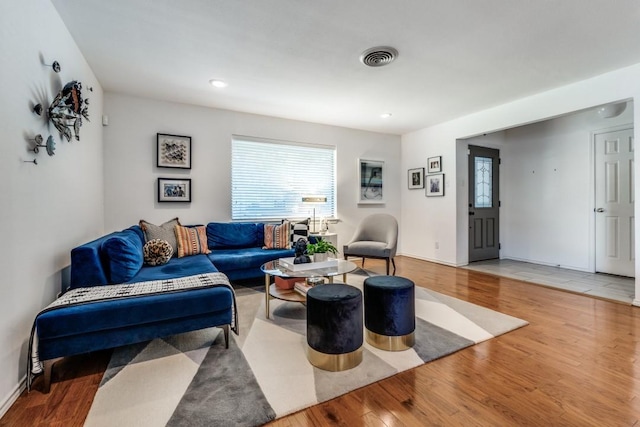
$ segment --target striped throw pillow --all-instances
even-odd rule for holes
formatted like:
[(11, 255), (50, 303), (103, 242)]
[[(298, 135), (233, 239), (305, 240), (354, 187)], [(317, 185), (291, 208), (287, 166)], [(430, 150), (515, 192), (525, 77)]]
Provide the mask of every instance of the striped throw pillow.
[(206, 232), (205, 226), (187, 227), (176, 225), (174, 229), (178, 248), (178, 258), (200, 254), (207, 254), (211, 252), (208, 248)]
[(264, 224), (264, 244), (263, 249), (285, 249), (290, 248), (290, 224), (288, 221), (284, 221), (281, 225), (271, 224)]
[[(298, 239), (303, 238), (308, 241), (309, 230), (309, 226), (310, 218), (305, 219), (305, 220), (297, 222), (290, 222), (290, 245), (293, 249)], [(286, 219), (281, 222), (287, 221)]]

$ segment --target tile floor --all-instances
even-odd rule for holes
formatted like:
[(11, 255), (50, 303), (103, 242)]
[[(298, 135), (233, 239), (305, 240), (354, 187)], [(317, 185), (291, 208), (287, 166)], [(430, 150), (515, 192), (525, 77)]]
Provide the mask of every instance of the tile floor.
[(634, 298), (635, 290), (635, 284), (633, 278), (597, 273), (590, 273), (506, 259), (474, 262), (465, 267), (461, 267), (534, 283), (578, 293), (616, 301), (631, 304)]

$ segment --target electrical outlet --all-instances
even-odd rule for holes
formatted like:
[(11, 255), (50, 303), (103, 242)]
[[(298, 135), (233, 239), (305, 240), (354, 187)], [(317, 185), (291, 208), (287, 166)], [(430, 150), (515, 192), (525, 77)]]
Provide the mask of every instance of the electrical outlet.
[(435, 244), (435, 249), (439, 249), (439, 242), (436, 241)]

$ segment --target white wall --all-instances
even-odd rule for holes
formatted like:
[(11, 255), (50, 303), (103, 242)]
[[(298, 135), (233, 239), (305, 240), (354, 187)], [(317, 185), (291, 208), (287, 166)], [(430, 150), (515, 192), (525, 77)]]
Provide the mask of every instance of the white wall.
[(501, 257), (586, 271), (594, 271), (594, 177), (592, 132), (625, 124), (633, 125), (633, 103), (629, 101), (627, 109), (619, 116), (612, 118), (602, 118), (592, 109), (550, 120), (499, 132), (500, 142), (486, 140), (494, 134), (472, 138), (464, 141), (470, 145), (490, 146), (500, 149), (501, 164), (500, 169), (500, 227)]
[[(401, 253), (450, 265), (465, 265), (468, 260), (468, 220), (467, 207), (466, 152), (456, 140), (531, 123), (604, 104), (622, 100), (632, 100), (640, 96), (640, 65), (635, 65), (583, 81), (492, 108), (445, 123), (402, 136), (402, 164), (404, 170), (425, 165), (427, 156), (443, 155), (443, 165), (447, 181), (447, 195), (443, 198), (427, 198), (415, 191), (403, 190), (401, 232), (404, 237), (400, 249)], [(635, 174), (636, 184), (636, 200), (640, 200), (639, 174)], [(636, 227), (636, 254), (640, 244), (640, 227)], [(640, 111), (634, 108), (634, 122), (640, 123)], [(640, 295), (640, 278), (636, 276), (636, 295)], [(435, 240), (441, 240), (439, 251), (434, 248)], [(636, 271), (640, 271), (640, 261), (636, 259)], [(640, 131), (636, 126), (635, 133), (636, 137)], [(448, 240), (442, 243), (443, 236), (447, 236)]]
[[(63, 270), (69, 265), (69, 249), (103, 232), (102, 128), (99, 123), (102, 112), (102, 89), (49, 0), (23, 0), (18, 2), (0, 2), (0, 55), (3, 59), (0, 73), (2, 84), (2, 113), (0, 117), (0, 180), (3, 184), (3, 196), (0, 205), (0, 233), (4, 242), (0, 247), (0, 364), (0, 416), (6, 411), (18, 394), (26, 373), (27, 344), (35, 314), (53, 300), (61, 288)], [(50, 104), (56, 91), (64, 84), (75, 79), (81, 81), (85, 89), (82, 94), (90, 99), (91, 123), (85, 122), (80, 131), (81, 141), (62, 142), (55, 128), (31, 112), (32, 104), (42, 101)], [(40, 133), (46, 138), (51, 133), (57, 142), (55, 156), (49, 157), (42, 149), (38, 155), (27, 151), (31, 147), (28, 139)], [(48, 65), (57, 59), (63, 68), (59, 75), (42, 65), (40, 56)], [(37, 157), (38, 165), (23, 162)], [(91, 85), (94, 89), (93, 93), (86, 91)]]
[[(331, 231), (337, 232), (339, 248), (351, 238), (355, 227), (365, 215), (375, 212), (386, 212), (400, 218), (400, 137), (396, 136), (216, 109), (138, 98), (108, 92), (105, 96), (105, 113), (109, 118), (109, 125), (104, 128), (105, 148), (105, 227), (107, 231), (121, 229), (137, 223), (143, 218), (154, 223), (161, 223), (177, 215), (184, 224), (231, 220), (231, 138), (233, 134), (308, 143), (335, 145), (337, 149), (337, 212), (340, 222), (330, 226)], [(385, 205), (357, 205), (357, 161), (359, 157), (385, 160)], [(157, 132), (192, 136), (192, 170), (156, 168), (156, 136)], [(158, 177), (187, 177), (192, 179), (192, 203), (157, 203), (156, 182)], [(313, 159), (309, 159), (308, 169), (313, 169)]]

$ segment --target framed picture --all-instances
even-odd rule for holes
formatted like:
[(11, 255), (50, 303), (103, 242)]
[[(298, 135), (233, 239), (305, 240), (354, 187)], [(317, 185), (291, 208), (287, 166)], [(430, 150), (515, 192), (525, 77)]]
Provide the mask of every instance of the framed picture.
[(383, 185), (384, 179), (384, 162), (379, 160), (374, 160), (358, 159), (358, 204), (381, 204), (385, 203), (384, 200)]
[(427, 175), (425, 179), (426, 181), (426, 196), (430, 197), (431, 196), (444, 196), (444, 174), (435, 174), (433, 175)]
[(157, 167), (191, 169), (191, 138), (192, 137), (157, 133)]
[(423, 168), (408, 169), (408, 189), (420, 189), (424, 188), (424, 180), (425, 172), (424, 174), (425, 169)]
[(191, 202), (191, 179), (158, 178), (157, 190), (158, 192), (158, 202)]
[(427, 174), (442, 172), (442, 161), (441, 156), (434, 156), (436, 157), (432, 157), (428, 158), (427, 163)]

